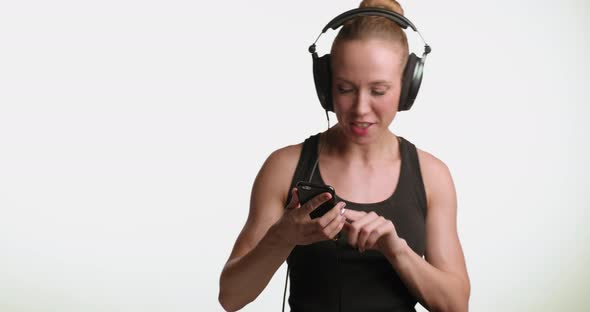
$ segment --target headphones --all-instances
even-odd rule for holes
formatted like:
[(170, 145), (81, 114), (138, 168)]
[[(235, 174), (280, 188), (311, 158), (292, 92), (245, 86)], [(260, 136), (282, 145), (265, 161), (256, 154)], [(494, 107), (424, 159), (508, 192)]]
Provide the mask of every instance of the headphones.
[(405, 111), (411, 108), (415, 100), (419, 90), (422, 79), (424, 65), (426, 57), (431, 51), (430, 46), (425, 42), (423, 37), (410, 20), (401, 15), (389, 10), (377, 8), (357, 8), (345, 12), (332, 19), (324, 28), (313, 44), (309, 47), (308, 51), (312, 54), (313, 68), (313, 72), (316, 90), (319, 100), (322, 106), (326, 111), (333, 111), (333, 101), (331, 91), (332, 78), (330, 58), (330, 53), (318, 58), (316, 51), (316, 43), (320, 36), (330, 28), (334, 30), (353, 18), (360, 16), (380, 16), (388, 19), (394, 22), (405, 30), (409, 26), (420, 35), (425, 45), (423, 54), (421, 58), (412, 53), (409, 56), (402, 77), (402, 84), (399, 102), (398, 111)]

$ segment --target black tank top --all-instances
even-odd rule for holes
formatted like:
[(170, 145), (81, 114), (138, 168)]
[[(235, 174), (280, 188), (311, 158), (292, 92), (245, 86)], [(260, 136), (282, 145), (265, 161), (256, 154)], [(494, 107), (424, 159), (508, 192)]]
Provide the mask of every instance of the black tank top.
[[(347, 244), (345, 237), (338, 240), (328, 240), (304, 246), (299, 245), (294, 248), (287, 259), (290, 273), (290, 295), (288, 301), (292, 312), (376, 312), (415, 311), (416, 298), (412, 296), (389, 262), (381, 253), (371, 250), (366, 251), (362, 254)], [(336, 201), (345, 201), (347, 209), (366, 211), (373, 211), (393, 222), (399, 236), (407, 241), (408, 245), (420, 256), (424, 256), (425, 238), (426, 196), (420, 170), (416, 147), (399, 135), (400, 142), (401, 168), (397, 186), (390, 197), (383, 201), (376, 203), (359, 204), (339, 198), (336, 190)], [(291, 190), (299, 180), (308, 181), (318, 154), (319, 133), (305, 140), (291, 184)], [(318, 166), (312, 177), (312, 182), (325, 184)]]

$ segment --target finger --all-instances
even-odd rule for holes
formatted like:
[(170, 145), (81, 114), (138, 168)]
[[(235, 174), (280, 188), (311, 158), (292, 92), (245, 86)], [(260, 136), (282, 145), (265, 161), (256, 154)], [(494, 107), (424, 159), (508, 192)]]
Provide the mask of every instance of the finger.
[(369, 223), (364, 226), (360, 231), (358, 238), (357, 245), (360, 252), (364, 252), (367, 248), (366, 244), (367, 240), (369, 237), (374, 231), (376, 229), (384, 223), (388, 221), (387, 220), (381, 216), (380, 216), (375, 219)]
[(314, 197), (307, 202), (302, 206), (302, 213), (308, 214), (312, 212), (314, 209), (318, 207), (325, 202), (331, 199), (332, 195), (328, 192), (324, 192), (324, 193), (319, 194)]
[[(356, 221), (351, 222), (348, 233), (348, 241), (351, 246), (357, 248), (358, 236), (362, 228), (371, 221), (375, 220), (378, 216), (375, 212), (371, 211), (361, 218)], [(348, 210), (344, 213), (346, 214), (351, 210)]]
[(333, 221), (324, 228), (320, 230), (316, 230), (315, 232), (308, 234), (308, 240), (314, 242), (326, 240), (331, 239), (337, 234), (341, 231), (344, 224), (344, 217), (338, 215)]
[[(325, 236), (330, 239), (334, 237), (333, 236), (337, 234), (343, 225), (344, 221), (344, 217), (339, 214), (326, 226), (326, 227), (322, 229), (323, 233), (327, 235)], [(336, 232), (334, 231), (339, 230)]]
[(340, 212), (344, 207), (346, 205), (345, 202), (339, 202), (321, 217), (314, 219), (310, 222), (306, 223), (306, 227), (303, 232), (308, 235), (311, 235), (317, 232), (321, 232), (328, 226), (336, 219), (339, 219), (341, 216)]
[(329, 224), (336, 218), (340, 216), (341, 214), (342, 208), (343, 210), (346, 204), (346, 203), (341, 201), (337, 204), (321, 217), (314, 220), (314, 222), (318, 225), (319, 229), (323, 229), (324, 228)]
[(300, 207), (300, 204), (299, 199), (297, 193), (297, 189), (296, 187), (291, 190), (291, 199), (289, 203), (286, 208), (287, 209), (295, 209)]
[(380, 238), (387, 235), (388, 234), (394, 229), (393, 223), (389, 220), (386, 219), (384, 223), (383, 223), (373, 231), (367, 240), (365, 246), (367, 249), (374, 248), (375, 245)]
[(367, 213), (363, 211), (359, 211), (347, 209), (344, 213), (344, 215), (346, 218), (348, 220), (352, 222), (359, 220), (361, 218), (367, 214)]
[(345, 218), (342, 216), (340, 216), (340, 221), (336, 227), (336, 228), (331, 231), (329, 235), (329, 238), (332, 239), (339, 233), (341, 232), (344, 226), (345, 222)]

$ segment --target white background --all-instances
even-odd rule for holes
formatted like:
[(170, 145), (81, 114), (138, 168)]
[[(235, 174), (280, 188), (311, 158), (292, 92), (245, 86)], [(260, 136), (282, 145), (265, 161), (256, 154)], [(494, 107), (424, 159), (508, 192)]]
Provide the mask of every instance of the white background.
[[(0, 311), (218, 311), (218, 277), (247, 215), (251, 184), (263, 161), (275, 149), (298, 142), (326, 128), (325, 117), (316, 98), (307, 48), (332, 17), (359, 4), (355, 1), (4, 1), (0, 2)], [(418, 99), (411, 111), (398, 114), (390, 129), (443, 160), (451, 169), (458, 193), (458, 225), (472, 286), (470, 305), (471, 311), (587, 311), (590, 288), (590, 232), (588, 221), (589, 129), (589, 55), (590, 7), (587, 1), (478, 1), (401, 1), (406, 12), (432, 47)], [(283, 265), (261, 295), (243, 311), (278, 311), (281, 303), (285, 269)], [(333, 31), (318, 41), (321, 54), (329, 50)], [(409, 33), (412, 52), (423, 51), (416, 33)]]

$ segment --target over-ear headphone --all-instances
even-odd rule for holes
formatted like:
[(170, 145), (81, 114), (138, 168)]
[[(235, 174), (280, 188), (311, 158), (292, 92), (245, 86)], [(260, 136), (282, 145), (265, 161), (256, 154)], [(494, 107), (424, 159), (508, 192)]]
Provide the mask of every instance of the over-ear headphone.
[(380, 16), (388, 19), (398, 24), (401, 28), (405, 29), (409, 26), (420, 35), (425, 46), (422, 58), (418, 57), (412, 52), (409, 56), (402, 77), (402, 85), (399, 102), (398, 111), (402, 111), (409, 110), (412, 106), (418, 93), (422, 79), (424, 66), (426, 55), (430, 53), (431, 49), (422, 36), (410, 20), (401, 15), (389, 10), (377, 8), (357, 8), (345, 12), (332, 19), (324, 28), (313, 44), (308, 49), (312, 55), (314, 80), (318, 97), (323, 108), (327, 111), (334, 111), (331, 90), (331, 82), (332, 78), (331, 74), (330, 53), (318, 58), (315, 45), (320, 36), (330, 28), (334, 30), (342, 25), (347, 21), (359, 16)]

